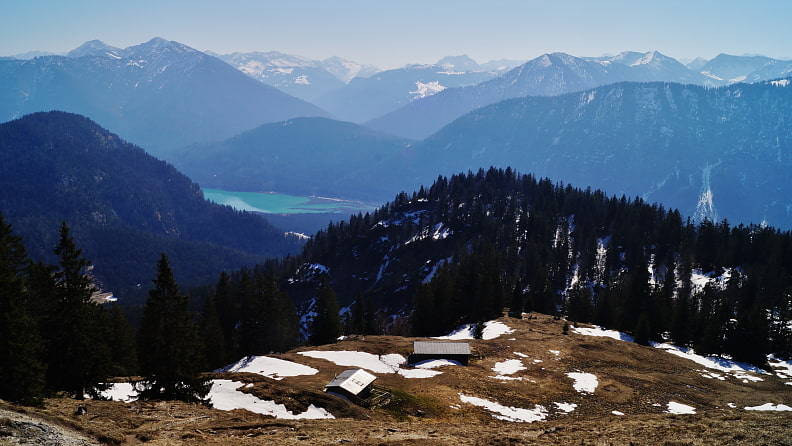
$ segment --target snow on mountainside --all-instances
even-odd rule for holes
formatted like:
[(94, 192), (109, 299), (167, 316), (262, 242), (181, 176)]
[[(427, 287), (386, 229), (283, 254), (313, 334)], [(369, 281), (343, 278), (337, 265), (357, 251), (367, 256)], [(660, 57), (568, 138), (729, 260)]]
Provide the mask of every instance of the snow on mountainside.
[(433, 65), (409, 65), (402, 68), (383, 71), (368, 77), (357, 77), (351, 80), (348, 85), (328, 93), (317, 99), (316, 104), (332, 113), (340, 119), (359, 123), (393, 111), (411, 102), (422, 95), (430, 95), (444, 88), (448, 88), (472, 85), (491, 79), (500, 73), (493, 71), (455, 71), (447, 66)]
[(73, 57), (71, 58), (90, 56), (109, 56), (118, 58), (121, 49), (108, 45), (99, 40), (93, 40), (85, 43), (67, 53), (67, 57)]
[[(792, 377), (792, 362), (769, 357), (770, 371), (722, 358), (697, 355), (690, 350), (667, 344), (654, 344), (652, 348), (637, 346), (625, 333), (580, 325), (573, 327), (567, 335), (561, 335), (562, 320), (554, 321), (550, 316), (532, 314), (517, 318), (503, 318), (484, 323), (488, 327), (498, 327), (499, 334), (481, 339), (466, 338), (476, 353), (468, 367), (442, 358), (409, 365), (401, 352), (410, 350), (413, 339), (394, 336), (353, 336), (330, 345), (303, 348), (277, 355), (248, 357), (217, 372), (210, 395), (215, 408), (224, 411), (240, 409), (269, 415), (279, 419), (336, 419), (322, 427), (326, 430), (350, 415), (339, 410), (348, 404), (343, 397), (316, 391), (346, 369), (362, 369), (374, 377), (379, 388), (394, 394), (419, 392), (428, 403), (419, 406), (422, 415), (410, 421), (410, 430), (417, 430), (428, 418), (433, 429), (442, 429), (443, 424), (496, 423), (501, 431), (529, 423), (561, 420), (570, 424), (581, 417), (618, 415), (621, 423), (640, 415), (642, 421), (664, 414), (710, 416), (721, 413), (746, 415), (743, 411), (792, 411), (792, 403), (785, 389)], [(103, 395), (127, 403), (135, 399), (135, 392), (128, 383), (115, 384)], [(358, 415), (368, 423), (383, 415), (394, 416), (396, 406), (386, 401), (382, 410), (375, 406)], [(674, 424), (687, 423), (687, 418), (674, 417)], [(286, 396), (299, 395), (298, 401), (286, 402)]]
[(720, 54), (711, 60), (697, 59), (686, 65), (690, 70), (699, 72), (721, 83), (758, 82), (789, 76), (792, 72), (792, 62), (773, 59), (768, 57), (760, 56), (737, 56), (725, 54)]
[(400, 108), (369, 121), (365, 124), (382, 131), (415, 139), (423, 139), (464, 114), (480, 107), (508, 99), (529, 96), (554, 96), (623, 81), (648, 82), (654, 81), (673, 82), (687, 84), (714, 85), (714, 81), (708, 77), (691, 71), (674, 59), (655, 51), (646, 53), (625, 52), (613, 57), (597, 58), (582, 58), (563, 53), (545, 54), (527, 62), (493, 79), (471, 86), (452, 86), (438, 93), (404, 105)]
[[(748, 224), (764, 222), (784, 228), (792, 227), (792, 202), (784, 191), (792, 187), (785, 172), (792, 166), (792, 158), (784, 148), (789, 146), (789, 125), (792, 108), (788, 92), (782, 90), (787, 80), (709, 89), (697, 86), (660, 83), (622, 83), (550, 98), (529, 97), (502, 102), (473, 111), (413, 147), (421, 160), (417, 165), (428, 169), (417, 176), (425, 183), (438, 174), (446, 175), (491, 165), (526, 170), (561, 181), (603, 189), (610, 193), (637, 196), (678, 209), (685, 215), (697, 218), (721, 219)], [(446, 95), (450, 89), (415, 103), (424, 102)]]
[(342, 87), (354, 76), (364, 74), (372, 74), (378, 70), (374, 67), (360, 64), (335, 57), (320, 61), (273, 51), (267, 52), (235, 53), (216, 56), (254, 79), (305, 100), (312, 100), (331, 91)]
[(160, 156), (190, 143), (223, 139), (266, 122), (272, 122), (299, 116), (327, 116), (326, 112), (313, 105), (249, 78), (223, 61), (177, 42), (156, 38), (150, 41), (123, 49), (114, 48), (97, 41), (89, 42), (72, 51), (71, 57), (59, 56), (40, 57), (30, 60), (0, 60), (0, 96), (7, 99), (0, 102), (0, 120), (4, 121), (38, 111), (60, 110), (82, 114)]

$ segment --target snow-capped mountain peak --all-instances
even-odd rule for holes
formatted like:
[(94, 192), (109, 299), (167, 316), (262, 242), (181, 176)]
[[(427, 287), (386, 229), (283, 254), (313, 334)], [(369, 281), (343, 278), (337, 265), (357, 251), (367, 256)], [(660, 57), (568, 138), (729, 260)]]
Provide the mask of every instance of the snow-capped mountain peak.
[(102, 56), (107, 55), (113, 57), (117, 57), (117, 53), (121, 50), (119, 48), (108, 45), (99, 40), (92, 40), (84, 43), (67, 54), (67, 57), (74, 58), (88, 56)]
[(438, 65), (448, 69), (461, 72), (476, 71), (480, 71), (482, 68), (478, 63), (467, 55), (454, 56), (447, 56), (439, 60), (436, 65)]

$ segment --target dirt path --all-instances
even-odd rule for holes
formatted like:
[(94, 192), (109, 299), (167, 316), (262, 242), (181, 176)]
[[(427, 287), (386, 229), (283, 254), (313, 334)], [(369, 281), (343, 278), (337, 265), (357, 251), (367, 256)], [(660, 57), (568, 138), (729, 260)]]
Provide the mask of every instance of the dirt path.
[(97, 446), (101, 444), (73, 430), (62, 427), (39, 418), (35, 418), (25, 414), (5, 409), (0, 406), (0, 446), (15, 445), (60, 446)]

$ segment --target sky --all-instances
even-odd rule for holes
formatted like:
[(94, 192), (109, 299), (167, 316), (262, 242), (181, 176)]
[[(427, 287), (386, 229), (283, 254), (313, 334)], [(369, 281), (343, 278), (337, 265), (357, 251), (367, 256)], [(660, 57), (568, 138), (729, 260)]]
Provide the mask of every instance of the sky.
[(467, 54), (479, 63), (499, 59), (528, 60), (545, 53), (560, 51), (577, 56), (614, 55), (626, 50), (643, 52), (654, 50), (678, 59), (711, 58), (719, 54), (757, 54), (786, 59), (792, 58), (788, 28), (792, 13), (792, 0), (757, 0), (750, 2), (702, 0), (541, 0), (296, 0), (134, 0), (0, 0), (0, 57), (33, 51), (66, 52), (93, 38), (121, 48), (159, 37), (180, 42), (199, 50), (220, 53), (263, 51), (277, 51), (318, 60), (335, 56), (388, 69), (414, 63), (433, 63), (445, 56)]

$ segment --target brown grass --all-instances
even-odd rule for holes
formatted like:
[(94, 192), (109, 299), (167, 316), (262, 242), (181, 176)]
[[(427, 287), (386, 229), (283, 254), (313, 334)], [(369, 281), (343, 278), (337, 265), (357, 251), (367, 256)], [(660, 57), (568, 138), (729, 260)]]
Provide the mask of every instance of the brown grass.
[[(219, 374), (215, 377), (254, 384), (244, 390), (264, 399), (272, 399), (299, 413), (312, 403), (333, 413), (337, 420), (293, 421), (278, 420), (240, 410), (227, 412), (174, 402), (130, 403), (50, 399), (43, 410), (31, 410), (110, 444), (187, 444), (191, 445), (316, 444), (390, 444), (419, 445), (444, 444), (465, 445), (560, 444), (591, 445), (629, 445), (792, 444), (792, 413), (749, 412), (727, 407), (730, 402), (740, 408), (772, 402), (792, 405), (792, 388), (774, 376), (763, 375), (764, 381), (746, 384), (730, 376), (724, 381), (701, 377), (700, 365), (652, 348), (604, 338), (562, 333), (564, 322), (540, 315), (527, 320), (502, 319), (516, 331), (491, 341), (475, 340), (470, 343), (479, 356), (467, 367), (444, 367), (441, 375), (427, 379), (407, 379), (395, 374), (379, 374), (377, 384), (395, 391), (391, 404), (370, 411), (322, 392), (323, 386), (347, 367), (292, 352), (276, 356), (320, 369), (317, 375), (284, 378), (281, 382), (253, 374)], [(546, 421), (533, 423), (499, 422), (487, 410), (460, 402), (460, 393), (516, 407), (545, 406), (550, 413)], [(372, 337), (356, 336), (335, 344), (309, 348), (313, 350), (355, 350), (378, 354), (399, 353), (405, 356), (411, 351), (412, 339), (392, 336)], [(513, 375), (524, 379), (517, 381), (493, 380), (495, 362), (520, 358), (515, 351), (529, 356), (522, 362), (527, 368)], [(566, 372), (581, 371), (595, 374), (600, 382), (594, 394), (578, 394)], [(669, 400), (696, 407), (696, 415), (675, 415), (663, 413)], [(575, 403), (578, 407), (568, 415), (556, 409), (553, 402)], [(78, 403), (88, 406), (88, 415), (74, 415)], [(613, 410), (624, 412), (626, 416), (611, 415)]]

